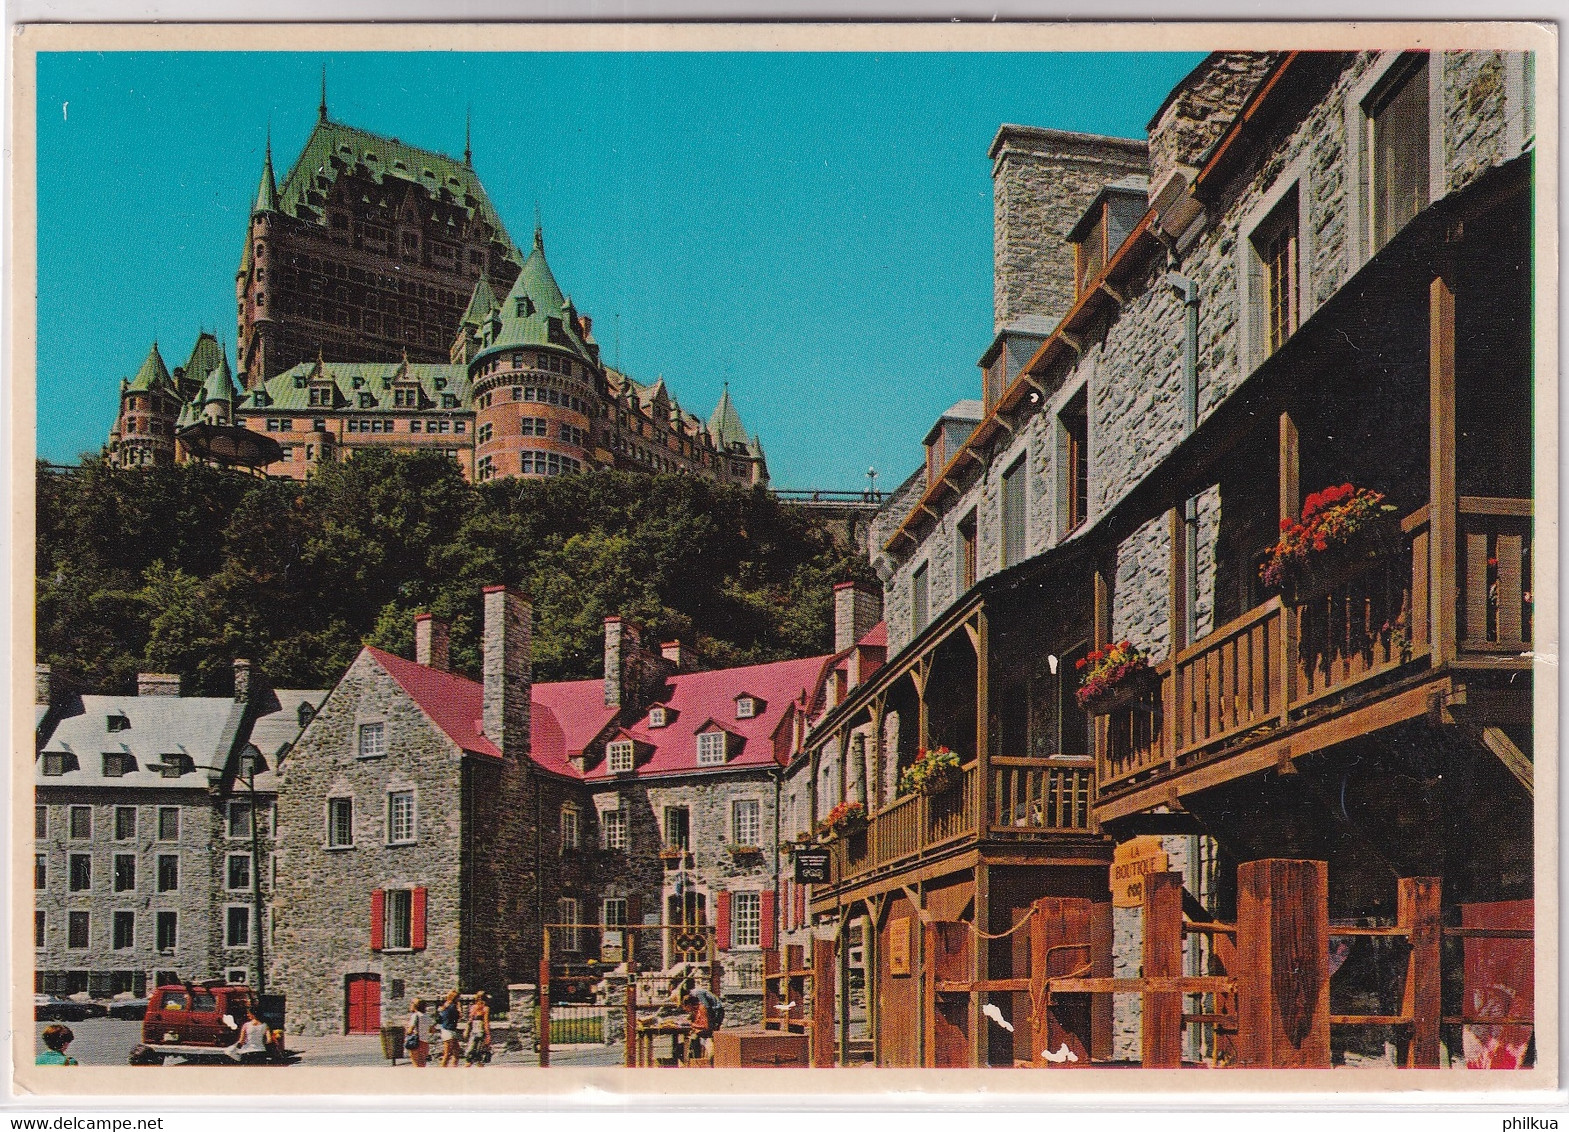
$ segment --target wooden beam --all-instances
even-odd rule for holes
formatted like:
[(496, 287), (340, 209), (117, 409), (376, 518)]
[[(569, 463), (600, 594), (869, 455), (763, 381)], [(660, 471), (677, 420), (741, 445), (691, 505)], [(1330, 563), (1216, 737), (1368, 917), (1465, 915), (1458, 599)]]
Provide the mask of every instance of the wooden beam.
[(1437, 877), (1403, 877), (1398, 880), (1397, 919), (1409, 931), (1410, 947), (1402, 1009), (1402, 1014), (1413, 1019), (1413, 1031), (1406, 1065), (1418, 1068), (1438, 1068), (1440, 1064), (1440, 1040), (1442, 1017), (1442, 880)]
[(1502, 729), (1496, 726), (1487, 726), (1480, 730), (1480, 739), (1499, 759), (1521, 784), (1534, 798), (1534, 767), (1531, 759), (1522, 752)]
[[(976, 1068), (990, 1065), (989, 1052), (990, 1024), (982, 1012), (982, 994), (979, 988), (989, 980), (989, 941), (978, 936), (972, 939), (973, 967), (973, 979), (978, 987), (969, 1000), (972, 1047), (972, 1064)], [(989, 869), (983, 864), (978, 864), (975, 872), (973, 925), (981, 931), (990, 931), (989, 905)]]
[(1297, 425), (1289, 412), (1282, 412), (1279, 417), (1278, 498), (1278, 518), (1282, 521), (1297, 520), (1300, 513), (1300, 443)]
[(835, 947), (832, 939), (813, 939), (813, 954), (812, 1037), (811, 1042), (812, 1064), (813, 1068), (829, 1068), (835, 1065), (834, 1023), (835, 991), (834, 969), (835, 963)]
[(1228, 976), (1183, 976), (1179, 977), (1069, 977), (1051, 978), (1047, 980), (1048, 992), (1053, 995), (1078, 993), (1101, 994), (1131, 993), (1184, 994), (1228, 993), (1237, 990), (1237, 980)]
[[(1143, 924), (1143, 972), (1146, 979), (1181, 978), (1183, 954), (1182, 876), (1175, 872), (1152, 873), (1144, 878)], [(1183, 996), (1167, 992), (1145, 991), (1142, 1000), (1141, 1022), (1142, 1038), (1141, 1059), (1143, 1068), (1181, 1068)]]
[(1171, 508), (1168, 514), (1169, 535), (1171, 550), (1169, 564), (1169, 654), (1173, 657), (1190, 644), (1187, 638), (1189, 580), (1187, 576), (1187, 528), (1182, 505)]
[(1267, 859), (1247, 862), (1238, 867), (1238, 928), (1236, 956), (1243, 965), (1238, 988), (1239, 1022), (1238, 1059), (1243, 1068), (1329, 1068), (1328, 869), (1325, 861)]
[(1442, 273), (1431, 281), (1429, 299), (1430, 514), (1429, 571), (1431, 592), (1430, 631), (1435, 666), (1452, 660), (1456, 653), (1457, 497), (1456, 464), (1456, 373), (1455, 296), (1449, 281)]

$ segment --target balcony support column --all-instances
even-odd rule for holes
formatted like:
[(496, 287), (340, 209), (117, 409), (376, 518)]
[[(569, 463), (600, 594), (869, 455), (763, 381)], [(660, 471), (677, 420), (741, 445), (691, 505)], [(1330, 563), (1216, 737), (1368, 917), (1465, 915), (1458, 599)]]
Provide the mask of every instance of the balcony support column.
[[(1093, 623), (1092, 630), (1094, 650), (1101, 650), (1110, 643), (1112, 634), (1112, 596), (1110, 580), (1104, 565), (1097, 565), (1092, 580)], [(1109, 719), (1104, 716), (1096, 716), (1093, 722), (1093, 747), (1097, 766), (1107, 766), (1110, 755), (1109, 742)]]
[[(1300, 445), (1297, 425), (1288, 410), (1279, 417), (1279, 517), (1282, 523), (1299, 519), (1301, 506), (1300, 483)], [(1298, 663), (1298, 641), (1299, 611), (1288, 606), (1282, 609), (1279, 654), (1277, 660), (1278, 681), (1274, 708), (1283, 726), (1289, 722), (1290, 707), (1295, 695)]]
[(1456, 367), (1455, 298), (1450, 279), (1442, 273), (1431, 280), (1429, 314), (1430, 430), (1430, 529), (1429, 548), (1430, 610), (1413, 612), (1413, 617), (1428, 615), (1434, 667), (1453, 660), (1456, 654), (1456, 587), (1458, 506), (1456, 476)]
[(1168, 656), (1171, 672), (1164, 691), (1162, 739), (1165, 757), (1174, 771), (1177, 751), (1181, 749), (1184, 738), (1180, 728), (1179, 705), (1185, 704), (1177, 655), (1191, 643), (1193, 576), (1190, 570), (1190, 556), (1194, 549), (1188, 511), (1193, 503), (1191, 496), (1182, 507), (1173, 507), (1169, 513), (1170, 556), (1169, 573), (1169, 642)]
[(989, 619), (984, 606), (976, 614), (973, 643), (976, 654), (976, 786), (973, 794), (965, 799), (965, 805), (972, 808), (971, 825), (977, 832), (978, 837), (984, 838), (992, 809), (990, 796), (991, 778), (990, 770), (991, 736), (989, 684)]
[(884, 781), (884, 774), (886, 757), (884, 731), (886, 720), (886, 699), (879, 695), (871, 701), (870, 712), (872, 723), (872, 737), (870, 746), (871, 772), (869, 781), (871, 794), (867, 802), (869, 814), (881, 810), (888, 802)]
[[(979, 1068), (989, 1066), (990, 1020), (981, 1012), (986, 993), (978, 990), (969, 995), (970, 1029), (974, 1045), (972, 1065)], [(984, 862), (976, 864), (974, 888), (974, 925), (981, 932), (989, 932), (989, 867)], [(978, 983), (989, 978), (989, 947), (990, 941), (977, 934), (972, 942), (974, 978)]]

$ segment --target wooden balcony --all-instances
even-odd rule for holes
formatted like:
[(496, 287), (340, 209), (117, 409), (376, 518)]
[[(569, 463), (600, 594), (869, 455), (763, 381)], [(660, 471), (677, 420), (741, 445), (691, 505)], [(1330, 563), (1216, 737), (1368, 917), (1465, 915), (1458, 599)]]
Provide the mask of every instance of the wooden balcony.
[(1051, 758), (991, 758), (988, 764), (989, 784), (982, 781), (977, 761), (964, 766), (960, 787), (940, 795), (905, 795), (871, 817), (865, 832), (832, 842), (833, 890), (900, 873), (907, 869), (982, 844), (1025, 844), (1099, 832), (1093, 821), (1093, 763), (1085, 758)]
[[(1256, 748), (1311, 720), (1328, 718), (1404, 690), (1439, 669), (1498, 668), (1529, 670), (1532, 633), (1530, 500), (1464, 497), (1459, 500), (1455, 603), (1447, 612), (1431, 579), (1432, 565), (1428, 507), (1402, 521), (1404, 543), (1399, 552), (1367, 563), (1328, 593), (1291, 607), (1276, 596), (1183, 649), (1159, 667), (1159, 696), (1104, 720), (1097, 732), (1098, 802)], [(1435, 634), (1454, 643), (1447, 657), (1434, 649)]]

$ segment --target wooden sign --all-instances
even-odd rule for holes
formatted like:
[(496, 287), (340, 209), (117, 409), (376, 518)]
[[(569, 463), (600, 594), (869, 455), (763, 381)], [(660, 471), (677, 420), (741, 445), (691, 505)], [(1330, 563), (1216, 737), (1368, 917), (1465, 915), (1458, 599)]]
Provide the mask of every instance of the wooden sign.
[(1137, 837), (1116, 846), (1110, 876), (1113, 907), (1129, 908), (1142, 906), (1144, 895), (1144, 877), (1154, 873), (1166, 872), (1169, 868), (1169, 858), (1159, 837)]
[(830, 854), (828, 849), (797, 849), (794, 854), (795, 880), (796, 884), (815, 884), (830, 883)]
[(911, 918), (906, 917), (889, 920), (889, 973), (894, 976), (909, 976), (911, 972), (910, 967), (910, 952)]
[(600, 959), (602, 963), (618, 964), (624, 961), (624, 932), (619, 929), (605, 929), (601, 936), (601, 948)]

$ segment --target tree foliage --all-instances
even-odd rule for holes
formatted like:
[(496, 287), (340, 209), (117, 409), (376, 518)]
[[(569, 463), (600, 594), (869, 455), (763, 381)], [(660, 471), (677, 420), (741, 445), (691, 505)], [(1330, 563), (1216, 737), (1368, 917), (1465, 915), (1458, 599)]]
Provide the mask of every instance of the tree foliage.
[(39, 466), (37, 505), (37, 655), (64, 680), (85, 689), (130, 690), (138, 671), (178, 672), (191, 692), (226, 694), (233, 657), (257, 661), (275, 687), (330, 687), (365, 642), (410, 655), (413, 614), (425, 609), (452, 623), (452, 659), (455, 669), (478, 676), (482, 585), (504, 582), (524, 589), (535, 605), (534, 670), (536, 680), (589, 678), (602, 672), (602, 619), (615, 613), (642, 623), (648, 639), (688, 641), (706, 667), (719, 667), (825, 652), (832, 646), (832, 582), (871, 577), (865, 559), (835, 542), (820, 521), (768, 494), (683, 476), (598, 472), (572, 477), (468, 484), (452, 461), (439, 455), (370, 449), (341, 464), (324, 465), (306, 482), (255, 479), (194, 466), (121, 471), (94, 459), (69, 474)]

